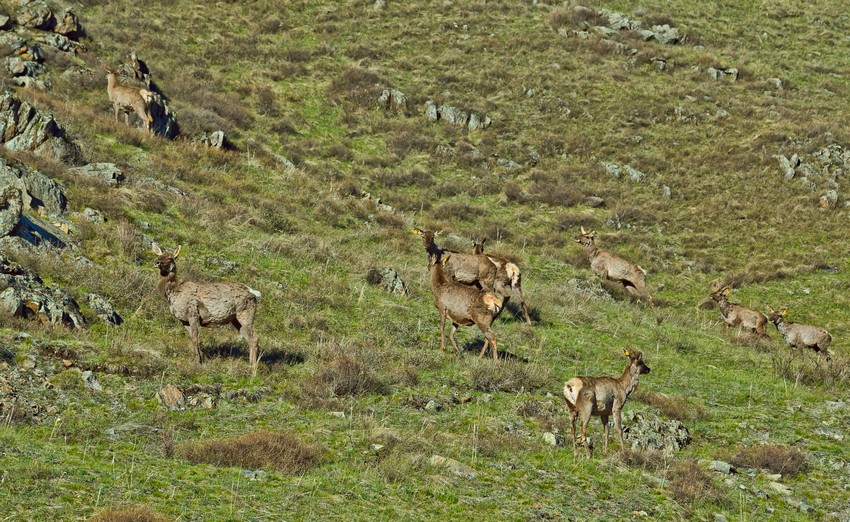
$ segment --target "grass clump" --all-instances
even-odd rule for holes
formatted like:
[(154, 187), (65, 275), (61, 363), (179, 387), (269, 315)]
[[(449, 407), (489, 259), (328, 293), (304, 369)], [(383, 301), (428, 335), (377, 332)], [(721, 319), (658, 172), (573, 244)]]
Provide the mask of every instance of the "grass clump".
[(306, 471), (319, 463), (323, 452), (319, 446), (304, 443), (292, 434), (282, 432), (262, 430), (234, 437), (203, 442), (192, 441), (178, 446), (176, 455), (194, 464), (209, 464), (222, 467), (238, 467), (251, 470), (262, 469), (277, 471), (284, 473), (298, 473)]
[(686, 399), (639, 389), (633, 396), (635, 400), (654, 407), (658, 408), (666, 417), (682, 421), (691, 420), (701, 420), (706, 419), (707, 415), (704, 409), (698, 405), (692, 404)]
[(488, 392), (503, 391), (508, 392), (531, 391), (539, 388), (548, 382), (550, 374), (548, 369), (536, 365), (532, 365), (511, 360), (505, 360), (497, 362), (486, 360), (474, 361), (470, 370), (472, 383), (475, 389)]
[(335, 397), (354, 396), (370, 393), (383, 394), (387, 392), (385, 384), (373, 375), (368, 364), (356, 356), (336, 350), (329, 360), (322, 360), (316, 374), (306, 380), (303, 390), (308, 397), (316, 399)]
[(90, 520), (90, 522), (168, 522), (169, 518), (144, 506), (126, 508), (108, 508), (95, 514)]
[(669, 480), (669, 487), (674, 498), (678, 503), (688, 506), (703, 502), (722, 504), (726, 502), (727, 498), (725, 494), (713, 481), (709, 475), (692, 460), (688, 460), (673, 467), (668, 474)]
[(773, 472), (792, 476), (808, 470), (808, 464), (802, 452), (790, 446), (774, 444), (768, 444), (760, 446), (743, 448), (731, 460), (733, 465), (765, 469)]

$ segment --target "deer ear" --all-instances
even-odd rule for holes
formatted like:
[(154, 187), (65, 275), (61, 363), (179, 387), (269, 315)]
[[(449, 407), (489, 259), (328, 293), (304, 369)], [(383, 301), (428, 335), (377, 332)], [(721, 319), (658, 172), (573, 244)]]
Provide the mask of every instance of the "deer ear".
[(624, 354), (626, 357), (630, 357), (630, 351), (628, 349), (624, 349)]
[(781, 314), (783, 317), (787, 315), (787, 308), (783, 308), (781, 312)]
[(421, 235), (421, 233), (422, 233), (420, 229), (414, 227), (412, 230), (412, 233), (416, 235)]
[(581, 226), (581, 233), (582, 235), (586, 235), (587, 233), (583, 226)]
[(179, 255), (181, 248), (181, 246), (178, 246), (175, 250), (173, 254), (173, 257), (176, 259)]
[(727, 287), (724, 291), (723, 293), (728, 296), (730, 294), (731, 290)]
[(163, 252), (159, 246), (155, 243), (153, 243), (151, 248), (152, 248), (153, 253), (158, 256), (163, 254)]

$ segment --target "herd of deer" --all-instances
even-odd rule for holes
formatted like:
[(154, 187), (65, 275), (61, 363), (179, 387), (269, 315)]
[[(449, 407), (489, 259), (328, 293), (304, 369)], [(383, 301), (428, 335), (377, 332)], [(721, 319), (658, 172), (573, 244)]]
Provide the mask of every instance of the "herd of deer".
[[(521, 287), (521, 273), (517, 265), (502, 258), (484, 253), (484, 240), (473, 243), (473, 253), (464, 253), (442, 249), (435, 244), (437, 233), (414, 228), (413, 233), (422, 237), (427, 255), (431, 289), (440, 318), (440, 346), (445, 351), (445, 320), (451, 323), (450, 341), (456, 354), (460, 353), (454, 336), (458, 327), (476, 324), (486, 339), (478, 358), (483, 357), (489, 347), (493, 359), (498, 360), (497, 341), (491, 327), (513, 296), (519, 300), (525, 322), (532, 323)], [(199, 340), (199, 327), (231, 324), (248, 343), (250, 370), (256, 372), (258, 360), (258, 338), (253, 324), (260, 293), (240, 283), (213, 283), (177, 282), (176, 263), (180, 247), (170, 253), (153, 244), (160, 276), (157, 288), (167, 301), (171, 312), (188, 331), (199, 364), (204, 362)], [(620, 378), (577, 376), (566, 382), (563, 393), (568, 407), (574, 453), (580, 439), (588, 458), (591, 453), (585, 432), (591, 416), (600, 416), (604, 429), (604, 449), (608, 446), (609, 417), (613, 416), (617, 434), (624, 449), (621, 413), (624, 403), (637, 386), (639, 375), (651, 372), (639, 351), (625, 350), (629, 361)], [(724, 287), (709, 295), (718, 304), (722, 318), (729, 326), (742, 328), (766, 337), (766, 323), (771, 321), (793, 349), (810, 348), (830, 361), (829, 346), (833, 337), (825, 330), (817, 327), (785, 321), (786, 309), (772, 311), (769, 318), (760, 312), (728, 302), (729, 287)], [(646, 271), (638, 265), (595, 246), (595, 232), (582, 229), (575, 241), (583, 247), (593, 272), (603, 280), (621, 284), (630, 295), (652, 306), (653, 300), (645, 285)], [(150, 111), (151, 92), (143, 88), (117, 84), (115, 71), (107, 70), (107, 89), (117, 122), (119, 112), (124, 112), (125, 122), (129, 127), (129, 113), (134, 112), (143, 122), (147, 131), (151, 132), (153, 120)], [(580, 438), (576, 434), (576, 420), (580, 418)]]

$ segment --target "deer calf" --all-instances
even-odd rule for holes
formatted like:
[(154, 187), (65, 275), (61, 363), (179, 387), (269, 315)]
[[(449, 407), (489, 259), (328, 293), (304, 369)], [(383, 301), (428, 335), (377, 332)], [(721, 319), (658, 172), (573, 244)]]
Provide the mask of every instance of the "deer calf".
[(592, 271), (602, 279), (620, 283), (633, 297), (645, 299), (650, 306), (654, 303), (646, 288), (645, 281), (646, 271), (638, 265), (597, 247), (594, 241), (595, 231), (587, 232), (582, 226), (581, 235), (575, 236), (575, 241), (584, 247), (585, 252), (590, 261)]
[(650, 368), (642, 361), (642, 352), (625, 350), (625, 354), (630, 360), (619, 378), (607, 376), (599, 377), (576, 376), (567, 381), (564, 387), (564, 397), (568, 407), (574, 451), (574, 455), (578, 455), (576, 429), (576, 419), (581, 418), (581, 440), (585, 448), (586, 458), (590, 457), (591, 453), (587, 440), (586, 431), (591, 416), (599, 416), (604, 427), (604, 446), (603, 451), (607, 452), (609, 431), (608, 418), (613, 415), (616, 430), (622, 449), (625, 449), (621, 418), (622, 409), (629, 396), (637, 388), (639, 375), (650, 373)]
[(786, 322), (787, 308), (778, 311), (768, 306), (771, 313), (770, 320), (776, 327), (779, 333), (782, 334), (789, 347), (798, 349), (807, 348), (814, 350), (818, 356), (818, 361), (820, 361), (821, 356), (825, 354), (827, 363), (831, 363), (831, 355), (828, 348), (832, 341), (832, 337), (825, 329), (817, 327), (794, 322)]
[(150, 103), (152, 92), (142, 88), (117, 84), (117, 75), (115, 71), (107, 70), (107, 88), (109, 99), (113, 104), (115, 116), (115, 120), (118, 121), (118, 114), (123, 111), (125, 116), (125, 123), (129, 128), (129, 113), (133, 112), (141, 118), (148, 133), (152, 133), (153, 123), (153, 119), (150, 110)]
[(447, 318), (452, 324), (450, 339), (456, 354), (460, 353), (455, 338), (455, 333), (459, 325), (468, 326), (474, 324), (481, 330), (485, 337), (484, 345), (478, 357), (482, 358), (490, 345), (493, 359), (497, 360), (496, 338), (491, 329), (492, 324), (503, 308), (502, 300), (493, 293), (457, 282), (448, 277), (444, 268), (454, 254), (444, 253), (429, 260), (430, 284), (434, 299), (434, 304), (440, 314), (441, 349), (445, 352), (444, 327)]
[(728, 302), (727, 297), (731, 289), (727, 286), (718, 290), (710, 295), (710, 298), (717, 302), (719, 307), (721, 316), (728, 326), (733, 327), (739, 326), (761, 336), (767, 337), (766, 331), (767, 317), (759, 311), (743, 307), (741, 305)]
[(176, 275), (177, 267), (175, 261), (181, 251), (179, 245), (173, 253), (162, 250), (158, 245), (154, 244), (152, 250), (158, 256), (155, 264), (161, 275), (156, 289), (167, 299), (172, 314), (183, 324), (190, 336), (199, 364), (204, 362), (199, 340), (199, 328), (205, 326), (230, 324), (236, 328), (248, 344), (250, 369), (256, 373), (257, 365), (258, 337), (254, 330), (254, 318), (260, 293), (243, 284), (228, 282), (212, 283), (178, 282)]
[(515, 295), (519, 300), (523, 311), (524, 319), (527, 324), (531, 324), (531, 320), (529, 315), (527, 306), (524, 300), (521, 285), (522, 275), (517, 265), (499, 257), (484, 254), (484, 247), (486, 238), (478, 242), (473, 241), (473, 255), (483, 255), (489, 259), (497, 268), (494, 283), (494, 288), (500, 295), (508, 297)]

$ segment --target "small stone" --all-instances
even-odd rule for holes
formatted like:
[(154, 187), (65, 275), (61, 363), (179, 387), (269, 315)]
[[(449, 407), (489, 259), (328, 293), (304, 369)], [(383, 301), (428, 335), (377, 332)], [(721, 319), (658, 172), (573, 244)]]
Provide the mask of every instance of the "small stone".
[(781, 90), (783, 89), (783, 83), (781, 79), (779, 78), (769, 78), (768, 82), (774, 89)]
[(90, 222), (97, 224), (102, 224), (106, 222), (106, 218), (104, 216), (100, 211), (87, 207), (82, 212), (83, 217)]
[(334, 417), (341, 418), (339, 419), (344, 419), (347, 417), (346, 416), (345, 412), (341, 411), (330, 411), (329, 414)]
[(791, 489), (784, 485), (778, 482), (770, 482), (768, 485), (772, 490), (782, 495), (786, 496), (791, 494)]
[(719, 513), (714, 513), (713, 515), (714, 519), (714, 522), (727, 522), (727, 519), (723, 514)]
[(157, 393), (157, 400), (162, 406), (172, 411), (182, 409), (185, 404), (185, 398), (181, 390), (170, 384), (169, 384)]
[(435, 122), (439, 119), (439, 115), (438, 110), (436, 105), (433, 101), (429, 100), (425, 102), (425, 114), (429, 121)]
[(603, 198), (596, 196), (589, 196), (584, 199), (587, 205), (593, 208), (599, 208), (605, 206), (605, 201)]
[(93, 391), (101, 391), (102, 389), (101, 385), (97, 381), (95, 376), (93, 372), (89, 370), (82, 372), (81, 377), (86, 388), (87, 388)]
[(558, 436), (554, 433), (550, 432), (543, 433), (543, 441), (547, 444), (551, 446), (558, 446), (559, 444)]
[(819, 206), (822, 208), (833, 208), (836, 206), (838, 199), (838, 195), (837, 191), (833, 190), (829, 190), (819, 198)]
[(431, 412), (435, 412), (439, 410), (440, 409), (440, 405), (435, 401), (434, 400), (430, 400), (426, 405), (424, 409), (426, 411)]
[(662, 185), (662, 196), (666, 199), (670, 199), (672, 195), (672, 192), (670, 187), (666, 185)]
[(715, 460), (709, 464), (709, 469), (723, 474), (730, 474), (738, 472), (732, 465), (723, 461)]
[(457, 475), (464, 478), (475, 478), (477, 474), (474, 469), (456, 460), (438, 455), (433, 455), (430, 460), (430, 464), (435, 467), (440, 467), (445, 468)]

